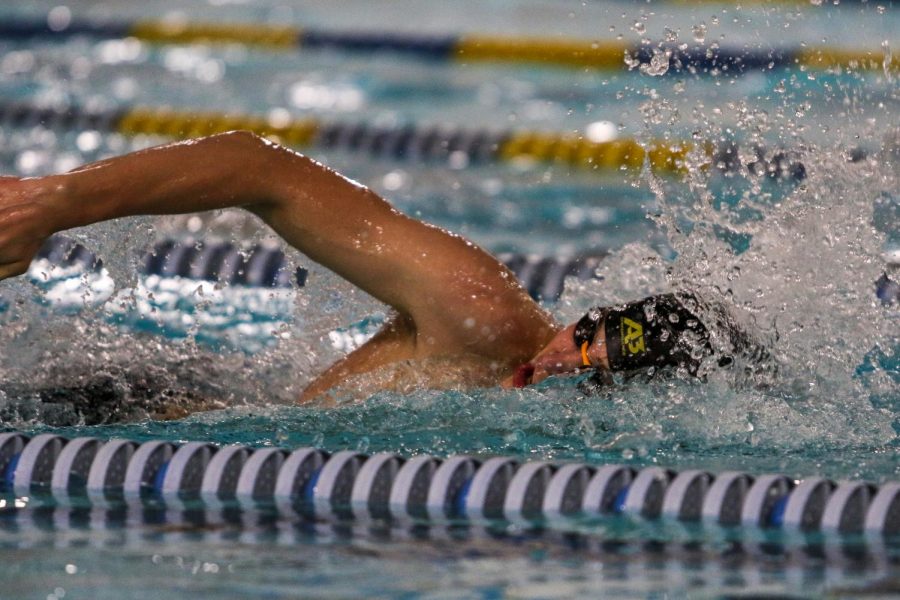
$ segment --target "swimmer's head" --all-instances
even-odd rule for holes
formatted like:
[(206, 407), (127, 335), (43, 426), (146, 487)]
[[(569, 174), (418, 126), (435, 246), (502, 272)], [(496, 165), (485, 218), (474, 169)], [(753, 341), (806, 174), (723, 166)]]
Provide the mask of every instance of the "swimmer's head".
[(611, 308), (593, 307), (577, 322), (563, 329), (528, 363), (519, 367), (514, 376), (503, 383), (507, 386), (519, 387), (538, 383), (549, 376), (582, 372), (592, 370), (607, 373), (616, 371), (629, 372), (668, 367), (685, 368), (689, 374), (695, 375), (702, 360), (711, 354), (708, 331), (695, 313), (697, 302), (690, 294), (678, 298), (670, 293)]

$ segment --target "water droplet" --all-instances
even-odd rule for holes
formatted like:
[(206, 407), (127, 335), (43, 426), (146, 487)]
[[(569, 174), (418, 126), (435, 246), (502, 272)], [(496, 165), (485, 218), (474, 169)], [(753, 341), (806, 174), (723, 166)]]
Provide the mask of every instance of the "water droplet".
[(692, 31), (694, 39), (697, 43), (703, 43), (705, 40), (707, 32), (707, 26), (705, 22), (700, 22), (702, 23), (697, 24), (692, 27)]
[(654, 52), (649, 63), (641, 65), (640, 69), (642, 73), (653, 76), (659, 76), (663, 75), (669, 70), (671, 51), (669, 50), (654, 49)]
[(884, 53), (882, 63), (883, 71), (888, 82), (893, 80), (892, 70), (893, 58), (889, 40), (884, 40), (881, 45)]
[[(624, 61), (629, 69), (634, 69), (640, 67), (640, 60), (636, 56), (632, 56), (627, 50), (624, 55)], [(623, 92), (617, 92), (617, 99), (621, 99), (620, 95)]]

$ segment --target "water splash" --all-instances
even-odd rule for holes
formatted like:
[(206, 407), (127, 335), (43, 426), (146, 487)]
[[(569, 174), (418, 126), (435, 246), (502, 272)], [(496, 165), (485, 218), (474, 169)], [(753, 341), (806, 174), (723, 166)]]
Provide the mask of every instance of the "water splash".
[[(0, 338), (0, 422), (8, 426), (67, 425), (177, 418), (193, 412), (229, 406), (294, 403), (311, 379), (340, 355), (327, 340), (328, 332), (378, 310), (382, 306), (323, 268), (312, 267), (304, 293), (225, 286), (212, 283), (151, 277), (138, 280), (140, 252), (158, 235), (170, 235), (179, 228), (169, 220), (138, 219), (103, 224), (66, 233), (93, 250), (103, 260), (104, 274), (67, 272), (47, 266), (32, 273), (38, 281), (18, 278), (1, 283)], [(233, 240), (236, 233), (245, 234), (240, 241), (252, 245), (271, 233), (251, 223), (251, 216), (205, 215), (207, 221), (188, 229), (200, 238)], [(295, 251), (288, 254), (285, 269), (312, 263)]]
[(876, 398), (898, 397), (898, 381), (866, 358), (872, 354), (891, 357), (900, 345), (895, 308), (882, 306), (873, 293), (874, 283), (886, 268), (881, 255), (884, 237), (873, 221), (873, 207), (882, 193), (897, 194), (898, 178), (883, 154), (864, 161), (850, 163), (841, 152), (809, 148), (802, 159), (809, 168), (807, 181), (779, 197), (761, 193), (759, 186), (749, 185), (732, 205), (710, 190), (716, 184), (705, 170), (695, 171), (696, 184), (678, 187), (650, 178), (660, 209), (655, 218), (666, 228), (675, 257), (671, 262), (650, 247), (632, 243), (609, 257), (600, 270), (601, 282), (570, 282), (556, 311), (564, 322), (577, 319), (589, 305), (619, 303), (666, 291), (688, 290), (709, 301), (725, 307), (738, 325), (766, 343), (779, 364), (779, 376), (762, 388), (713, 371), (705, 385), (690, 386), (687, 382), (629, 386), (626, 392), (613, 390), (611, 398), (629, 406), (633, 415), (614, 426), (625, 438), (649, 440), (705, 437), (732, 441), (743, 436), (747, 444), (792, 447), (819, 439), (831, 444), (884, 444), (894, 439), (894, 413)]

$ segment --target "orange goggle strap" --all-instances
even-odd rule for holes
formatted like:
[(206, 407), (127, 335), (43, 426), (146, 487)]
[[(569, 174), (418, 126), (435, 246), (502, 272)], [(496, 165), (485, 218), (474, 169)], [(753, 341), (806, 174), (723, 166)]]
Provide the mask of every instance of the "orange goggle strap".
[(583, 362), (583, 366), (587, 367), (592, 365), (588, 353), (588, 349), (591, 342), (584, 341), (581, 346), (581, 354)]
[(603, 321), (606, 315), (607, 309), (597, 307), (589, 310), (578, 322), (573, 332), (573, 337), (576, 347), (580, 349), (582, 359), (584, 368), (593, 366), (588, 355), (588, 350), (594, 339), (598, 328)]

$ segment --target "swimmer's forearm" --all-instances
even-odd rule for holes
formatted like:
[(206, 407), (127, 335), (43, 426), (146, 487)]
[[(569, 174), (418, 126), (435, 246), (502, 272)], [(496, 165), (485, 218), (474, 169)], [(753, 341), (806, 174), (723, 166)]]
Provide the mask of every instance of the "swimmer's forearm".
[(463, 270), (478, 262), (496, 270), (493, 259), (460, 239), (400, 214), (376, 194), (308, 158), (249, 133), (235, 132), (153, 148), (87, 165), (72, 172), (39, 180), (50, 199), (52, 210), (46, 212), (53, 230), (59, 231), (106, 220), (135, 215), (187, 213), (240, 206), (260, 216), (290, 244), (383, 301), (407, 313), (414, 310), (409, 301), (412, 293), (427, 271)]
[[(407, 242), (411, 230), (424, 231), (427, 226), (398, 214), (390, 205), (371, 191), (304, 156), (246, 132), (234, 132), (157, 147), (90, 164), (63, 175), (47, 177), (39, 181), (49, 195), (52, 210), (47, 215), (55, 232), (130, 215), (179, 214), (237, 207), (256, 213), (297, 249), (369, 291), (369, 276), (376, 264), (388, 263), (398, 244)], [(432, 241), (451, 237), (444, 232), (429, 228)]]
[(387, 303), (404, 310), (403, 301), (378, 282), (391, 275), (398, 242), (408, 240), (408, 230), (425, 227), (398, 214), (379, 196), (307, 157), (246, 132), (234, 132), (153, 148), (84, 166), (69, 173), (42, 179), (52, 198), (53, 208), (48, 217), (55, 232), (111, 219), (136, 215), (189, 213), (240, 206), (258, 215), (295, 248)]
[(185, 213), (240, 206), (260, 216), (293, 247), (414, 320), (423, 345), (416, 350), (425, 353), (467, 352), (496, 354), (511, 363), (532, 356), (534, 347), (541, 347), (555, 331), (555, 324), (528, 296), (502, 264), (467, 240), (398, 213), (378, 195), (306, 157), (250, 134), (237, 132), (156, 148), (88, 165), (70, 173), (41, 180), (56, 200), (46, 217), (55, 231), (131, 215)]
[(271, 179), (271, 165), (266, 164), (267, 152), (261, 152), (262, 142), (250, 134), (230, 133), (187, 142), (158, 147), (90, 164), (65, 174), (45, 178), (43, 183), (53, 205), (53, 228), (58, 231), (120, 217), (149, 214), (176, 214), (250, 205), (267, 201), (267, 184)]
[(106, 220), (133, 215), (185, 213), (226, 207), (263, 205), (271, 200), (270, 190), (274, 189), (269, 157), (279, 152), (249, 133), (230, 133), (186, 143), (169, 145), (90, 164), (67, 174), (34, 178), (0, 177), (0, 280), (25, 273), (45, 239), (53, 233)]

